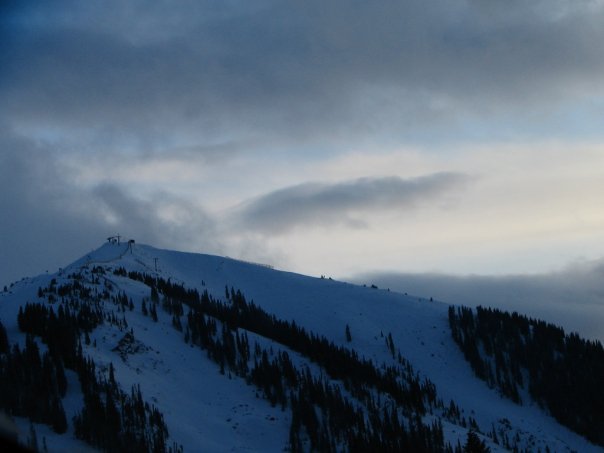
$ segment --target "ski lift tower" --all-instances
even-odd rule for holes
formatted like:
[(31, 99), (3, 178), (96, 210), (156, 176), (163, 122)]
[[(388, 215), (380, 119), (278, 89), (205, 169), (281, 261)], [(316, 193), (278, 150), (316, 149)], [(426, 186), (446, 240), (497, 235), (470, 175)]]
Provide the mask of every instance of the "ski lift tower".
[(116, 244), (118, 245), (120, 244), (120, 240), (121, 236), (119, 235), (115, 235), (117, 236), (111, 236), (107, 238), (108, 242), (112, 244)]

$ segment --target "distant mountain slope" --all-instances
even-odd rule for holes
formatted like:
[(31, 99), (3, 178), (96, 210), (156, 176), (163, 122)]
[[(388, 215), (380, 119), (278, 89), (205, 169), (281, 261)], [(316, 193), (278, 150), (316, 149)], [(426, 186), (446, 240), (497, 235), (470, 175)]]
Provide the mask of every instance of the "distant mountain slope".
[[(519, 406), (477, 378), (451, 335), (447, 304), (392, 292), (290, 273), (223, 257), (167, 251), (137, 244), (106, 244), (55, 274), (23, 279), (0, 296), (0, 317), (9, 341), (25, 352), (33, 338), (42, 356), (48, 349), (57, 369), (63, 364), (68, 388), (59, 398), (68, 422), (64, 435), (41, 423), (33, 425), (40, 446), (44, 437), (50, 451), (82, 448), (76, 436), (104, 449), (110, 437), (113, 445), (152, 444), (176, 451), (221, 451), (344, 450), (373, 446), (388, 448), (419, 446), (426, 451), (453, 451), (466, 444), (470, 430), (494, 452), (515, 448), (528, 451), (603, 451), (561, 425), (528, 398)], [(131, 427), (132, 438), (104, 436), (101, 443), (94, 441), (94, 433), (81, 428), (92, 412), (93, 402), (110, 426)], [(128, 404), (134, 406), (139, 397), (150, 409), (142, 426), (143, 415), (128, 418)], [(72, 349), (55, 347), (51, 339), (73, 329)], [(32, 436), (25, 412), (15, 420), (23, 442)], [(53, 319), (61, 307), (73, 315), (73, 323), (57, 324)], [(3, 353), (6, 370), (12, 357), (10, 348)], [(160, 415), (168, 431), (164, 439), (161, 435)], [(102, 397), (95, 401), (89, 385)], [(92, 363), (97, 378), (89, 377)]]

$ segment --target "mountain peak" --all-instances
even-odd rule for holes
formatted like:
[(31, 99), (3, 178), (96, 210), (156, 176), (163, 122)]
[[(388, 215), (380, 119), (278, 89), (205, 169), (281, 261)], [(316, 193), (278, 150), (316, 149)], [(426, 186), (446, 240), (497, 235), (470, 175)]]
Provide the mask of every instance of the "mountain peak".
[[(449, 306), (430, 299), (276, 270), (266, 266), (218, 256), (164, 250), (133, 242), (110, 240), (57, 273), (33, 279), (0, 298), (0, 314), (9, 342), (33, 352), (32, 342), (47, 345), (65, 368), (66, 392), (44, 397), (65, 409), (67, 423), (60, 433), (38, 416), (33, 427), (53, 445), (74, 449), (84, 441), (98, 448), (123, 448), (130, 440), (117, 434), (103, 444), (89, 423), (102, 423), (91, 415), (89, 380), (106, 395), (119, 395), (123, 405), (146, 401), (150, 411), (147, 416), (148, 435), (172, 446), (173, 451), (220, 451), (246, 448), (255, 451), (310, 450), (333, 444), (337, 450), (380, 444), (383, 448), (411, 447), (411, 430), (424, 432), (423, 439), (439, 452), (477, 439), (496, 452), (505, 448), (596, 451), (600, 449), (558, 422), (531, 399), (527, 386), (519, 386), (523, 404), (508, 399), (497, 386), (481, 380), (456, 343), (461, 334), (452, 332)], [(125, 426), (134, 423), (124, 405), (110, 424)], [(23, 434), (29, 432), (27, 412), (11, 409)], [(107, 410), (119, 403), (107, 398), (98, 402)], [(59, 351), (55, 345), (58, 337), (69, 339)], [(96, 373), (85, 374), (92, 365)]]

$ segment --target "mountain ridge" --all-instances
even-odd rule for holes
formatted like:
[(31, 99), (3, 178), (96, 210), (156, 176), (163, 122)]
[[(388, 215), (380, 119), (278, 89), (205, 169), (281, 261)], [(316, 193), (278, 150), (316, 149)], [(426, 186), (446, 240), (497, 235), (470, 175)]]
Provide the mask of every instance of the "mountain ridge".
[[(110, 323), (102, 323), (89, 333), (91, 345), (83, 345), (84, 351), (104, 368), (115, 367), (115, 376), (125, 390), (137, 384), (162, 410), (173, 440), (187, 451), (203, 446), (206, 451), (224, 451), (244, 449), (255, 451), (278, 451), (292, 446), (288, 442), (292, 416), (256, 397), (258, 391), (244, 378), (225, 377), (205, 355), (182, 341), (183, 332), (173, 328), (174, 316), (159, 309), (157, 324), (141, 313), (142, 302), (151, 300), (150, 286), (127, 275), (144, 275), (208, 295), (227, 304), (233, 304), (235, 291), (277, 319), (296, 324), (346, 350), (354, 351), (361, 357), (375, 363), (378, 368), (396, 365), (395, 349), (410, 364), (418, 375), (433, 382), (445, 407), (452, 401), (464, 411), (465, 426), (446, 417), (444, 409), (435, 407), (421, 417), (426, 425), (439, 420), (447, 444), (454, 448), (465, 443), (471, 419), (482, 440), (494, 451), (505, 451), (503, 443), (497, 444), (486, 434), (504, 430), (520, 449), (548, 448), (554, 451), (602, 451), (597, 447), (561, 426), (534, 403), (520, 406), (502, 397), (475, 376), (452, 339), (448, 324), (447, 304), (379, 289), (296, 274), (224, 257), (163, 250), (140, 244), (111, 244), (107, 243), (54, 274), (24, 280), (11, 287), (11, 292), (2, 294), (0, 301), (0, 318), (7, 329), (9, 340), (23, 343), (24, 337), (12, 320), (25, 303), (41, 299), (49, 306), (47, 299), (39, 297), (39, 289), (55, 280), (57, 288), (73, 280), (78, 271), (97, 291), (110, 284), (112, 297), (122, 294), (132, 301), (133, 310), (106, 303), (104, 311), (123, 318), (130, 326), (121, 330)], [(249, 338), (268, 349), (287, 351), (302, 368), (307, 367), (315, 374), (323, 376), (324, 368), (275, 341), (243, 329)], [(126, 361), (114, 350), (129, 328), (138, 342), (138, 352), (126, 354)], [(74, 434), (72, 427), (61, 437), (39, 427), (60, 446), (65, 437)], [(74, 415), (79, 411), (76, 390), (67, 412)], [(204, 416), (197, 414), (199, 406), (207, 410)], [(303, 439), (302, 445), (308, 447), (310, 439)], [(205, 428), (195, 422), (200, 416)], [(179, 390), (170, 392), (170, 386)]]

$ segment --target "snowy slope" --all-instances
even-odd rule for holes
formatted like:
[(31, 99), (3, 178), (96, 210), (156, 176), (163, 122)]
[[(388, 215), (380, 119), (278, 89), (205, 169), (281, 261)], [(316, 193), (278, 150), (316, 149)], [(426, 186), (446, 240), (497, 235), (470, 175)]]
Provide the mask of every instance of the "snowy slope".
[[(436, 386), (439, 398), (447, 403), (452, 399), (464, 412), (465, 416), (474, 418), (481, 432), (505, 430), (509, 438), (517, 438), (519, 447), (535, 450), (596, 452), (602, 450), (559, 424), (536, 405), (516, 405), (476, 378), (450, 334), (446, 304), (378, 289), (304, 276), (227, 258), (162, 250), (143, 245), (106, 244), (54, 275), (46, 275), (20, 281), (0, 296), (0, 317), (12, 342), (24, 343), (24, 335), (17, 329), (16, 318), (20, 306), (37, 298), (37, 288), (47, 286), (53, 277), (60, 283), (72, 272), (86, 272), (96, 265), (109, 270), (118, 268), (150, 274), (208, 292), (218, 299), (225, 299), (225, 287), (239, 289), (247, 298), (278, 318), (291, 321), (381, 364), (395, 363), (384, 339), (390, 334), (396, 347), (420, 375), (428, 377)], [(118, 314), (127, 320), (128, 329), (119, 330), (115, 325), (103, 324), (90, 334), (91, 344), (85, 346), (85, 352), (101, 366), (114, 365), (116, 378), (126, 391), (134, 384), (140, 384), (143, 395), (162, 411), (170, 433), (170, 440), (182, 445), (185, 451), (282, 451), (287, 443), (291, 414), (258, 397), (255, 388), (241, 379), (220, 374), (218, 366), (202, 351), (183, 342), (182, 333), (173, 328), (168, 314), (158, 310), (159, 322), (153, 323), (139, 309), (143, 299), (149, 297), (149, 287), (139, 282), (107, 272), (103, 278), (113, 291), (123, 292), (133, 300), (136, 310)], [(68, 451), (82, 449), (82, 443), (74, 438), (72, 427), (64, 436), (58, 436), (45, 426), (36, 429), (46, 437), (49, 451)], [(71, 376), (73, 384), (63, 402), (69, 419), (82, 407), (82, 398), (77, 392), (77, 377)], [(443, 432), (453, 446), (466, 440), (467, 429), (443, 419)], [(114, 349), (130, 328), (136, 339), (129, 354), (121, 354)], [(251, 334), (250, 338), (278, 350), (287, 348)], [(22, 439), (27, 437), (28, 422), (18, 420)], [(493, 451), (504, 451), (502, 447), (483, 437)], [(288, 352), (300, 363), (308, 362), (293, 351)], [(345, 329), (348, 324), (353, 341), (346, 342)], [(308, 366), (320, 372), (312, 363)]]

